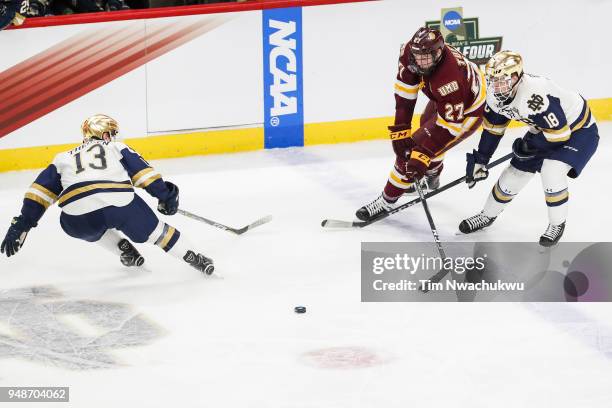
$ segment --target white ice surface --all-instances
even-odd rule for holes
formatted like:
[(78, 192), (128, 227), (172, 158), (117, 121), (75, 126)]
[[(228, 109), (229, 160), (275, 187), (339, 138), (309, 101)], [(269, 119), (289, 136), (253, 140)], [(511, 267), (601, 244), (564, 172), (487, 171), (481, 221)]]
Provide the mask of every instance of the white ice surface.
[[(200, 251), (212, 257), (225, 279), (206, 279), (154, 247), (138, 246), (146, 259), (146, 271), (139, 272), (121, 267), (118, 260), (96, 246), (75, 240), (60, 231), (57, 207), (51, 208), (16, 257), (0, 259), (0, 301), (17, 288), (30, 297), (32, 287), (51, 286), (66, 299), (128, 304), (133, 314), (140, 314), (164, 333), (144, 346), (111, 347), (105, 352), (115, 363), (103, 368), (68, 369), (52, 358), (40, 361), (0, 353), (0, 386), (71, 386), (71, 407), (106, 407), (386, 407), (612, 407), (612, 307), (608, 304), (422, 303), (360, 303), (360, 242), (365, 241), (431, 241), (431, 234), (420, 205), (362, 230), (331, 231), (320, 228), (322, 218), (352, 219), (355, 210), (380, 194), (394, 157), (387, 141), (369, 142), (157, 161), (152, 164), (167, 178), (180, 186), (182, 208), (237, 227), (271, 213), (274, 221), (239, 237), (177, 215), (166, 219), (192, 241)], [(609, 241), (611, 191), (608, 187), (612, 124), (602, 124), (600, 149), (579, 179), (570, 183), (570, 212), (564, 241)], [(490, 229), (475, 236), (475, 240), (534, 241), (548, 224), (538, 175)], [(471, 190), (462, 185), (429, 200), (443, 242), (466, 239), (455, 234), (460, 220), (479, 211), (502, 167), (493, 170), (490, 179)], [(0, 174), (0, 220), (6, 224), (19, 211), (22, 195), (37, 173), (29, 171)], [(312, 363), (307, 352), (344, 346), (373, 355), (375, 363), (368, 367), (323, 368)], [(462, 175), (465, 153), (477, 144), (477, 136), (447, 154), (443, 183)], [(67, 315), (62, 322), (94, 340), (99, 328), (77, 315)], [(0, 336), (21, 338), (14, 319), (29, 318), (16, 306), (10, 317), (0, 322)], [(509, 130), (498, 155), (507, 153), (513, 136), (522, 134), (524, 129)], [(299, 316), (292, 311), (295, 305), (305, 305), (309, 312)]]

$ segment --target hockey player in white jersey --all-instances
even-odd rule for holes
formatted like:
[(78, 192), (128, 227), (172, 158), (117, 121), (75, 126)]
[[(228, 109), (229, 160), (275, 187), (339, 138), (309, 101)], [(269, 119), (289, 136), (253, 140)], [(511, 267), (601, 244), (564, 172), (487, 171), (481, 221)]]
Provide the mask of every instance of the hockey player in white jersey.
[(35, 227), (47, 208), (57, 202), (61, 210), (60, 223), (63, 230), (72, 237), (98, 243), (119, 256), (121, 262), (126, 266), (141, 266), (145, 260), (129, 241), (120, 235), (119, 230), (133, 242), (155, 244), (165, 251), (208, 275), (212, 274), (214, 268), (212, 260), (194, 251), (192, 247), (175, 228), (159, 220), (143, 199), (135, 193), (134, 187), (142, 188), (159, 200), (158, 211), (165, 215), (173, 215), (178, 211), (179, 195), (178, 187), (162, 178), (142, 157), (126, 145), (115, 140), (119, 130), (118, 123), (107, 115), (93, 115), (82, 124), (83, 143), (70, 151), (58, 154), (50, 165), (40, 173), (25, 195), (20, 215), (14, 218), (0, 248), (9, 257), (18, 252), (31, 228)]
[(524, 137), (516, 139), (513, 144), (513, 158), (496, 183), (481, 212), (462, 221), (459, 226), (460, 232), (469, 233), (488, 227), (528, 182), (536, 172), (540, 172), (545, 201), (548, 208), (549, 225), (538, 241), (543, 246), (554, 246), (564, 233), (569, 198), (568, 177), (577, 178), (596, 150), (599, 141), (598, 128), (586, 102), (578, 93), (568, 91), (546, 78), (524, 73), (521, 55), (508, 51), (501, 51), (493, 56), (486, 65), (487, 97), (482, 133), (478, 149), (467, 155), (466, 180), (470, 188), (488, 176), (486, 166), (511, 120), (518, 120), (527, 124), (530, 128)]

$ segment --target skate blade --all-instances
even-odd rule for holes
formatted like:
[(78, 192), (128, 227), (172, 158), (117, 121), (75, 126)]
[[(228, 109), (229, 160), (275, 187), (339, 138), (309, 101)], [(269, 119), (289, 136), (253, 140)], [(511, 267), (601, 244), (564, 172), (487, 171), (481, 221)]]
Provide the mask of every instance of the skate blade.
[(480, 233), (484, 232), (484, 228), (483, 230), (480, 230), (469, 233), (464, 233), (458, 230), (455, 232), (455, 236), (472, 236), (478, 234), (482, 234)]

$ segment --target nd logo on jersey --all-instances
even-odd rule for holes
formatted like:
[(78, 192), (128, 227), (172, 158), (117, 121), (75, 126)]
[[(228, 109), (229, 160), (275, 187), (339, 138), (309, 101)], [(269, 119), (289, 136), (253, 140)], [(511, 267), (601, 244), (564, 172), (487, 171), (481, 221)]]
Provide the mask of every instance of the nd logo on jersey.
[(301, 8), (288, 8), (284, 9), (263, 10), (263, 43), (264, 89), (264, 115), (265, 147), (269, 148), (293, 146), (304, 146), (303, 128), (302, 51), (302, 15)]

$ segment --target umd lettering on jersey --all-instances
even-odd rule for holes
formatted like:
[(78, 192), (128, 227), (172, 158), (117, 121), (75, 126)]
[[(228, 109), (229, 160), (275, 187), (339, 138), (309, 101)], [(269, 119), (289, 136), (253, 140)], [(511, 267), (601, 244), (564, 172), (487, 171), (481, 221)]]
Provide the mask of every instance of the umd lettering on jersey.
[[(273, 78), (273, 82), (270, 87), (270, 93), (273, 99), (273, 105), (270, 111), (271, 116), (279, 116), (293, 114), (298, 112), (297, 96), (287, 96), (288, 93), (297, 91), (297, 58), (295, 53), (296, 49), (296, 40), (290, 37), (296, 33), (296, 21), (285, 22), (271, 19), (268, 25), (275, 30), (269, 37), (269, 43), (273, 47), (269, 55), (270, 69), (270, 73)], [(283, 68), (280, 63), (281, 57), (287, 61)]]
[(453, 81), (443, 85), (442, 86), (438, 88), (438, 93), (439, 91), (440, 95), (444, 97), (450, 94), (459, 90), (459, 86), (457, 81), (453, 79)]

